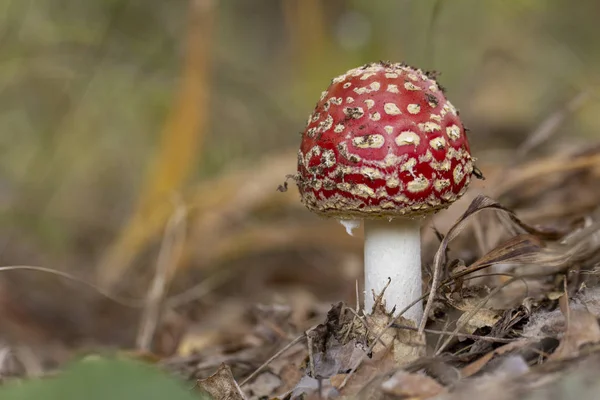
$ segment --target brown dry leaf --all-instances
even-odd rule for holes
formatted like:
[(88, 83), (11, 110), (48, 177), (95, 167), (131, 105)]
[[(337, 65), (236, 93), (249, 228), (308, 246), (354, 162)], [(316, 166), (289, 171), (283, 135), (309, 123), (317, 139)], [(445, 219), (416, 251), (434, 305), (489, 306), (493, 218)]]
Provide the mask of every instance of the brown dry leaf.
[[(451, 295), (447, 296), (448, 302), (455, 308), (463, 312), (456, 323), (457, 326), (461, 326), (461, 332), (471, 334), (480, 328), (493, 326), (502, 318), (502, 311), (488, 308), (480, 308), (480, 303), (489, 295), (490, 291), (484, 287), (472, 287), (467, 289), (460, 300), (454, 300)], [(476, 313), (471, 315), (472, 311)]]
[(385, 394), (395, 396), (401, 398), (408, 398), (416, 400), (421, 399), (428, 399), (441, 393), (444, 389), (444, 387), (430, 377), (424, 374), (415, 373), (411, 373), (401, 370), (394, 373), (390, 378), (381, 383), (381, 389)]
[(394, 359), (387, 353), (381, 352), (364, 361), (344, 386), (340, 389), (341, 385), (347, 379), (347, 374), (343, 374), (337, 375), (331, 378), (331, 383), (336, 389), (340, 390), (340, 394), (345, 397), (349, 397), (358, 395), (358, 398), (375, 398), (374, 394), (381, 394), (382, 392), (380, 385), (385, 374), (397, 368)]
[[(397, 366), (406, 365), (418, 359), (426, 354), (426, 348), (425, 335), (412, 330), (406, 329), (387, 328), (391, 319), (382, 308), (376, 308), (375, 312), (367, 317), (369, 325), (371, 341), (380, 335), (380, 341), (374, 344), (373, 351), (374, 354), (385, 352), (389, 353)], [(414, 321), (400, 317), (395, 320), (398, 325), (416, 327)], [(387, 331), (382, 332), (386, 327)]]
[(477, 373), (489, 363), (494, 357), (508, 353), (524, 347), (532, 342), (530, 340), (522, 339), (505, 345), (495, 349), (481, 357), (475, 361), (469, 364), (461, 369), (461, 374), (462, 378), (466, 378), (471, 376)]
[(269, 398), (282, 386), (283, 382), (281, 378), (275, 374), (269, 371), (264, 371), (255, 378), (254, 378), (252, 382), (245, 385), (243, 389), (249, 399)]
[(581, 347), (588, 344), (600, 343), (600, 327), (595, 316), (586, 310), (580, 309), (569, 309), (567, 315), (567, 329), (558, 347), (552, 355), (550, 355), (549, 360), (556, 360), (578, 356), (580, 352)]
[(462, 326), (461, 331), (463, 333), (472, 334), (478, 329), (485, 327), (492, 327), (500, 320), (501, 316), (499, 311), (494, 310), (490, 309), (483, 308), (476, 311), (475, 315), (471, 315), (467, 312), (463, 313), (456, 322), (457, 326)]
[[(450, 241), (456, 238), (465, 228), (469, 218), (484, 210), (489, 209), (497, 211), (506, 214), (512, 223), (519, 227), (527, 233), (546, 239), (557, 239), (563, 236), (565, 232), (560, 232), (556, 230), (530, 226), (521, 221), (512, 211), (504, 207), (496, 201), (484, 195), (478, 195), (471, 203), (468, 208), (450, 229), (447, 234), (442, 240), (435, 254), (432, 267), (434, 271), (431, 288), (424, 312), (424, 316), (419, 325), (419, 331), (422, 333), (434, 302), (437, 291), (441, 281), (441, 272), (446, 261), (446, 252)], [(520, 257), (525, 254), (521, 248), (519, 251)]]
[(212, 375), (205, 379), (197, 380), (197, 388), (201, 391), (207, 392), (214, 400), (245, 400), (245, 396), (234, 378), (230, 368), (225, 364), (221, 364), (217, 371)]

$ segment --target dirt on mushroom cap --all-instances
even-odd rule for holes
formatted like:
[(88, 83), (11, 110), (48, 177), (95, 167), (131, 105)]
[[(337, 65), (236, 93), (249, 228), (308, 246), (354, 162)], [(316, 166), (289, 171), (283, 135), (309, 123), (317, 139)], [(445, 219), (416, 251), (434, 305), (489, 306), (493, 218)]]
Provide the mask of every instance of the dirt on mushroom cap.
[(307, 123), (298, 155), (298, 170), (297, 181), (303, 202), (308, 209), (319, 214), (341, 218), (368, 218), (406, 216), (429, 214), (447, 207), (465, 193), (473, 171), (473, 163), (464, 127), (455, 108), (446, 98), (442, 90), (435, 80), (422, 71), (403, 64), (378, 62), (352, 69), (336, 78), (322, 95)]

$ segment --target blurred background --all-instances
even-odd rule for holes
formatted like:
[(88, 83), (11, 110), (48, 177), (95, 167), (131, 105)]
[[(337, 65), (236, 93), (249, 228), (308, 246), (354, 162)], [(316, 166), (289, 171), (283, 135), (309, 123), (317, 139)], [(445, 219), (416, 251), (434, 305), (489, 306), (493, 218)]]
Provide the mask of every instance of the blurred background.
[[(527, 223), (575, 224), (596, 210), (600, 196), (600, 133), (598, 1), (522, 0), (384, 0), (372, 1), (350, 0), (3, 0), (0, 7), (0, 266), (39, 266), (65, 272), (94, 286), (48, 273), (14, 270), (0, 274), (0, 339), (10, 344), (36, 349), (26, 363), (30, 371), (64, 359), (75, 348), (100, 345), (143, 349), (166, 357), (220, 346), (244, 330), (251, 304), (280, 304), (296, 327), (309, 327), (335, 301), (355, 303), (356, 281), (362, 281), (362, 234), (350, 238), (337, 222), (318, 219), (303, 208), (293, 182), (286, 193), (275, 190), (295, 171), (296, 153), (307, 116), (331, 78), (366, 62), (382, 60), (403, 61), (422, 69), (441, 71), (440, 81), (468, 127), (472, 151), (487, 180), (474, 182), (465, 199), (431, 219), (423, 229), (425, 266), (440, 242), (433, 227), (444, 234), (477, 194), (483, 193), (516, 210)], [(456, 256), (473, 261), (503, 238), (488, 223), (476, 225), (488, 233), (474, 243), (470, 232), (452, 250)]]

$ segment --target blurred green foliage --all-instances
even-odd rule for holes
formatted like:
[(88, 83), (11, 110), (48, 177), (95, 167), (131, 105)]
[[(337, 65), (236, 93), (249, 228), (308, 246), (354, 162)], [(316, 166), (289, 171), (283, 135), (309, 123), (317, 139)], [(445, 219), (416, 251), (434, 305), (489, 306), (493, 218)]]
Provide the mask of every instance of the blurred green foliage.
[(192, 387), (187, 387), (151, 366), (130, 360), (120, 359), (104, 359), (95, 357), (77, 362), (70, 366), (57, 377), (40, 380), (30, 380), (26, 382), (8, 384), (0, 389), (0, 397), (4, 400), (28, 400), (33, 399), (56, 400), (78, 400), (82, 399), (95, 400), (120, 399), (135, 400), (210, 400), (208, 396), (193, 392)]

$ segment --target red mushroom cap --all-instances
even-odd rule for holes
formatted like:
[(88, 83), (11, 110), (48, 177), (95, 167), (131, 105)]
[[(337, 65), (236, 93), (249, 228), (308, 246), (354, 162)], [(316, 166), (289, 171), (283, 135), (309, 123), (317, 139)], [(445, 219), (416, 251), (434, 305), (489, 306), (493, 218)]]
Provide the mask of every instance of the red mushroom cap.
[(343, 219), (412, 216), (428, 214), (447, 207), (465, 193), (471, 178), (473, 163), (465, 130), (457, 111), (447, 99), (435, 80), (419, 69), (412, 68), (404, 64), (379, 62), (353, 69), (336, 78), (322, 95), (308, 121), (298, 155), (298, 170), (297, 181), (303, 202), (308, 209), (319, 214)]

